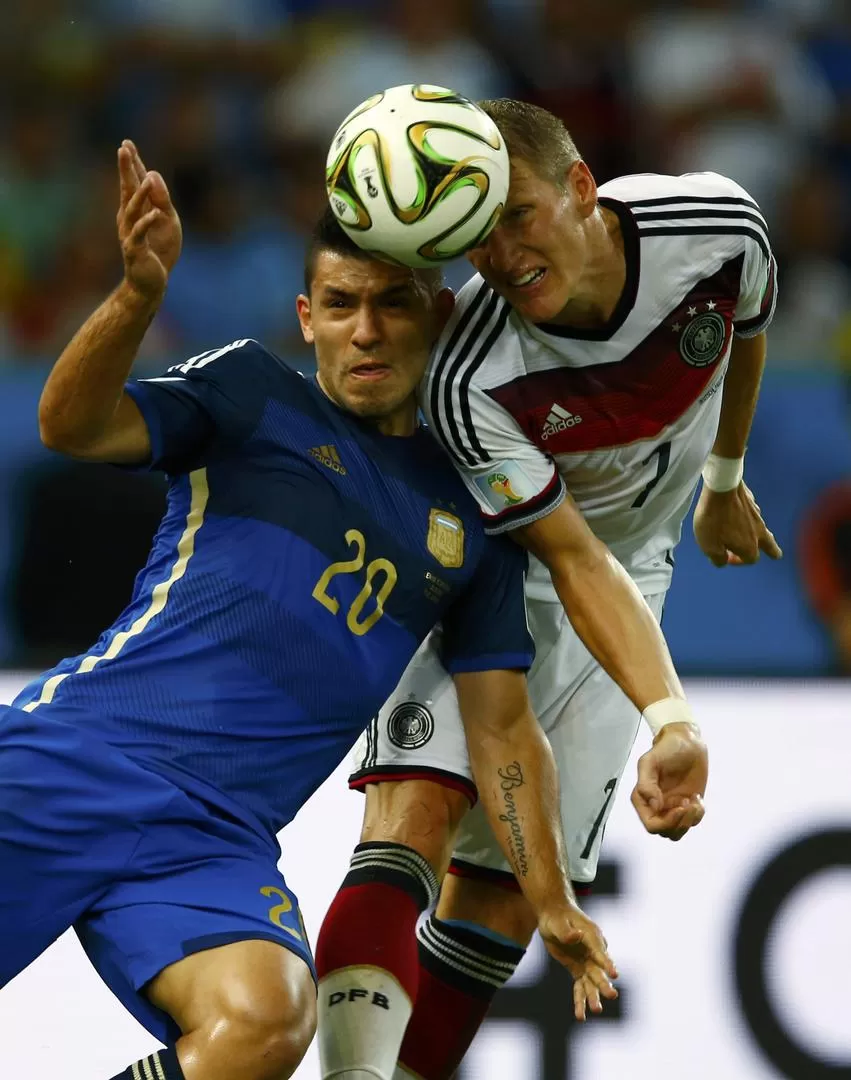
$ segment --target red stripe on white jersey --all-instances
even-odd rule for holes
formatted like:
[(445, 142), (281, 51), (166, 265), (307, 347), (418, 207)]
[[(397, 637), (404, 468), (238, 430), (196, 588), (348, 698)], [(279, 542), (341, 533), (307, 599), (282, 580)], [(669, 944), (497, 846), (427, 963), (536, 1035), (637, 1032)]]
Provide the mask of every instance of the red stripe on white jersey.
[(530, 440), (550, 455), (584, 452), (655, 439), (688, 411), (711, 382), (730, 347), (743, 256), (739, 256), (723, 265), (716, 274), (697, 283), (675, 309), (666, 314), (652, 332), (620, 362), (579, 367), (557, 366), (521, 376), (508, 383), (490, 389), (486, 392), (514, 417)]

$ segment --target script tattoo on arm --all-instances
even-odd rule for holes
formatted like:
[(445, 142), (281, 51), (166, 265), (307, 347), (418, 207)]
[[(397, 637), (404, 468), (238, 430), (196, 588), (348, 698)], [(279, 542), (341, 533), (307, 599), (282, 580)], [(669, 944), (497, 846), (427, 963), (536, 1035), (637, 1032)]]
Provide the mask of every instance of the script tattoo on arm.
[(508, 825), (510, 832), (509, 843), (516, 872), (525, 879), (529, 869), (525, 838), (523, 833), (522, 820), (516, 804), (515, 793), (525, 782), (521, 766), (517, 760), (497, 770), (505, 808), (499, 819)]

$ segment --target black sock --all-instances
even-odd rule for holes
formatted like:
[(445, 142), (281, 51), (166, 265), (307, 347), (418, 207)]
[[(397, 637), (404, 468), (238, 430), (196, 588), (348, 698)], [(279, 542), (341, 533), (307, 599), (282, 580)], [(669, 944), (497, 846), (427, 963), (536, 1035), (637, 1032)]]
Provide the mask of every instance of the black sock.
[(180, 1065), (174, 1048), (168, 1048), (156, 1052), (131, 1065), (125, 1070), (111, 1080), (186, 1080)]

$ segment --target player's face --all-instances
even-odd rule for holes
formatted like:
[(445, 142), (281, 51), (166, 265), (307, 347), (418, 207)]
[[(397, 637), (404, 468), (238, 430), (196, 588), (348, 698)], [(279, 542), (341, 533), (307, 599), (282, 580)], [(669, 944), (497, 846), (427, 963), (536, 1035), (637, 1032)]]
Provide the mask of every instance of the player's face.
[(511, 162), (511, 182), (506, 206), (497, 225), (484, 243), (473, 249), (468, 256), (474, 267), (496, 291), (527, 319), (537, 323), (553, 321), (576, 296), (588, 256), (586, 223), (596, 206), (596, 184), (584, 163), (577, 162), (567, 174), (563, 186), (541, 177), (524, 160), (515, 158)]
[(354, 257), (330, 251), (321, 251), (317, 258), (310, 296), (300, 296), (296, 302), (304, 339), (314, 345), (320, 386), (338, 405), (359, 416), (376, 421), (380, 430), (388, 434), (408, 434), (413, 430), (416, 416), (415, 390), (424, 373), (431, 348), (451, 310), (451, 294), (447, 289), (435, 296), (412, 270), (371, 259)]

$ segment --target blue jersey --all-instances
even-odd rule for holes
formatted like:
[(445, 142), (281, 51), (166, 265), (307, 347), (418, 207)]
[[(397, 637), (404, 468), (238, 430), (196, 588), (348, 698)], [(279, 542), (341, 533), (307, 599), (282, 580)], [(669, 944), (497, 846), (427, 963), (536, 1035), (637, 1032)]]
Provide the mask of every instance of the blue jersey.
[(16, 707), (80, 725), (190, 792), (269, 831), (281, 828), (336, 766), (394, 688), (409, 660), (435, 622), (442, 621), (446, 668), (451, 672), (528, 667), (533, 657), (522, 592), (526, 556), (514, 543), (485, 536), (476, 506), (442, 450), (424, 429), (409, 437), (387, 437), (330, 401), (313, 380), (305, 378), (253, 341), (240, 341), (173, 367), (165, 377), (128, 382), (127, 389), (146, 419), (152, 446), (151, 466), (169, 474), (168, 507), (127, 609), (87, 654), (64, 661), (32, 683), (15, 700)]

